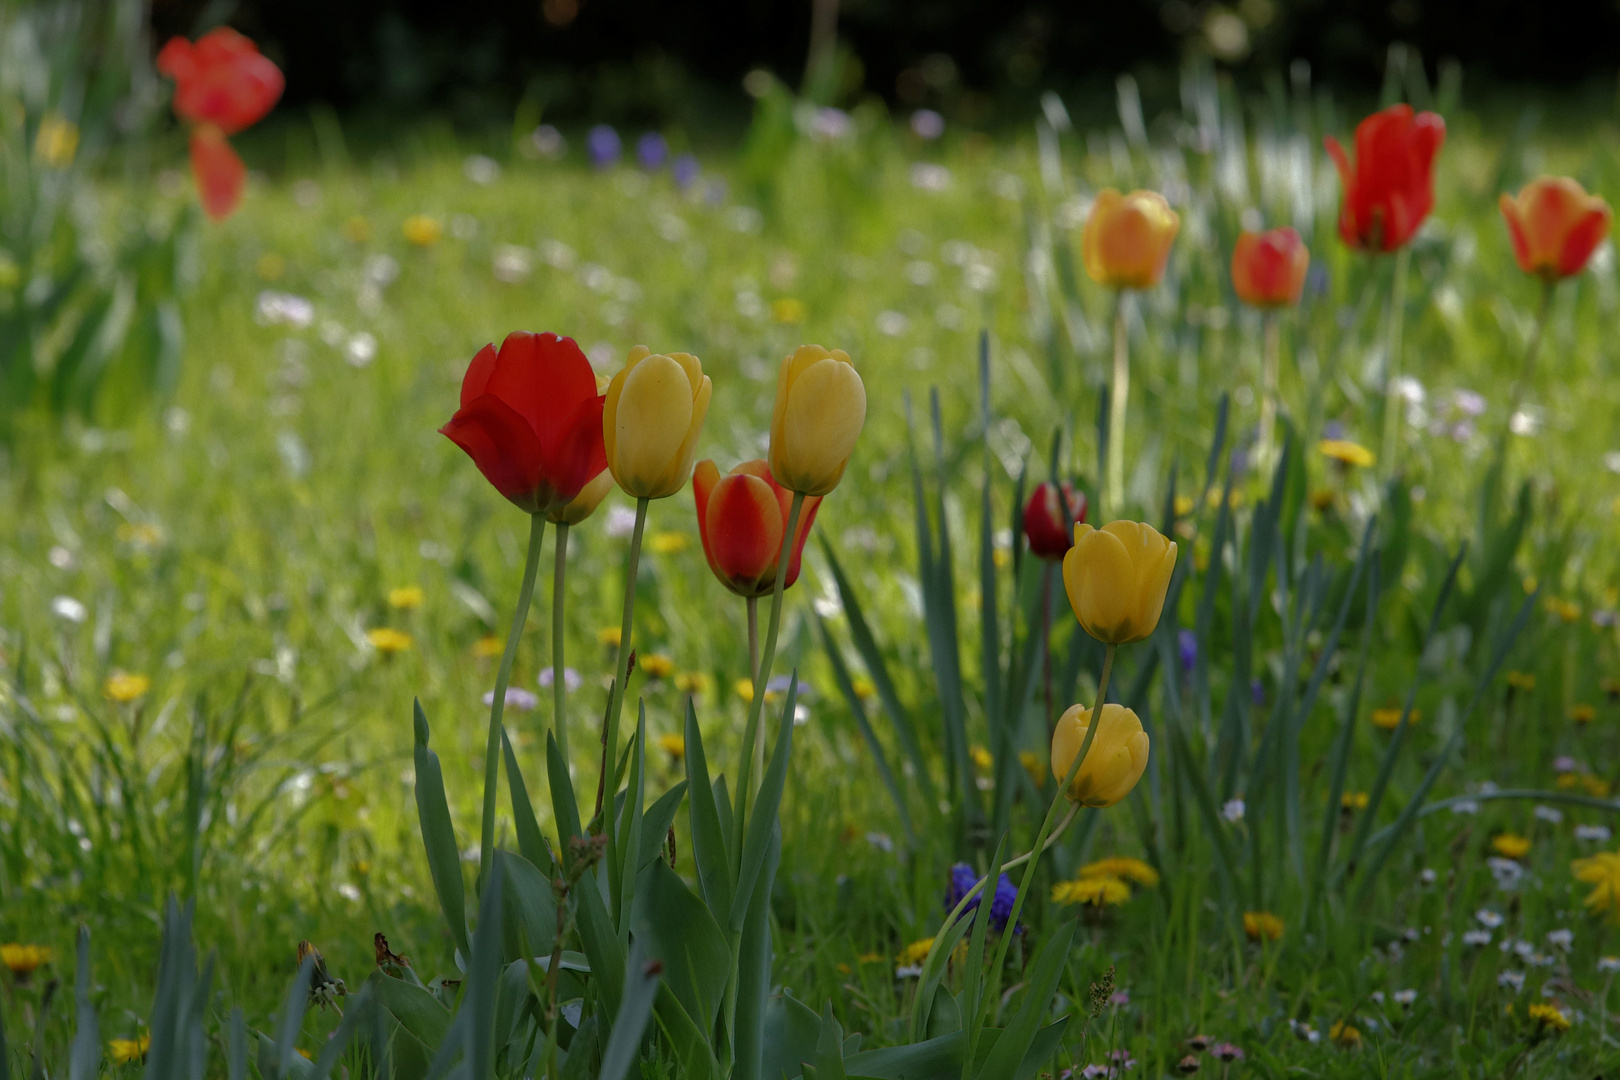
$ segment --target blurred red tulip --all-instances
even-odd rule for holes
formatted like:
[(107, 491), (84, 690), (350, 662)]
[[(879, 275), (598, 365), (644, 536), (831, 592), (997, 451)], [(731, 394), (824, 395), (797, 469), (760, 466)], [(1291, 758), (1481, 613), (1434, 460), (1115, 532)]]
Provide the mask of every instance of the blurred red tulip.
[[(708, 562), (717, 578), (731, 591), (743, 597), (760, 597), (772, 594), (793, 493), (777, 484), (764, 459), (742, 462), (723, 477), (711, 459), (697, 463), (692, 479), (701, 539)], [(790, 554), (784, 588), (792, 587), (799, 574), (802, 549), (822, 498), (813, 496), (805, 498)]]
[(1588, 194), (1575, 179), (1541, 177), (1527, 184), (1516, 197), (1503, 193), (1499, 206), (1507, 224), (1516, 258), (1522, 270), (1553, 282), (1582, 272), (1595, 249), (1608, 234), (1613, 211), (1602, 197)]
[(1063, 500), (1059, 502), (1058, 487), (1049, 481), (1038, 484), (1024, 507), (1023, 526), (1031, 551), (1039, 557), (1046, 559), (1061, 559), (1073, 545), (1074, 525), (1085, 521), (1088, 508), (1086, 496), (1066, 480), (1061, 486)]
[(506, 337), (499, 350), (488, 344), (474, 357), (463, 379), (459, 410), (440, 431), (463, 449), (497, 491), (530, 514), (560, 512), (607, 465), (601, 424), (605, 396), (597, 392), (597, 380), (586, 357), (571, 338), (516, 331)]
[(177, 115), (192, 122), (214, 124), (226, 135), (235, 134), (262, 119), (279, 99), (284, 87), (284, 76), (274, 63), (260, 53), (254, 42), (226, 26), (206, 34), (193, 43), (180, 36), (170, 39), (156, 59), (157, 71), (177, 82), (172, 106)]
[(1351, 247), (1378, 252), (1391, 252), (1404, 246), (1414, 236), (1433, 206), (1433, 161), (1446, 136), (1443, 118), (1431, 111), (1415, 115), (1410, 105), (1398, 104), (1365, 118), (1357, 127), (1355, 142), (1356, 160), (1353, 168), (1339, 142), (1330, 136), (1325, 139), (1326, 149), (1338, 169), (1344, 190), (1339, 226), (1340, 237)]
[(246, 168), (219, 128), (210, 124), (201, 124), (193, 130), (190, 140), (190, 159), (202, 206), (210, 218), (217, 221), (226, 219), (239, 203), (246, 179)]
[(1241, 300), (1250, 305), (1264, 308), (1290, 306), (1299, 302), (1309, 264), (1309, 252), (1295, 229), (1283, 227), (1261, 233), (1243, 232), (1238, 238), (1232, 257), (1231, 272), (1234, 289)]

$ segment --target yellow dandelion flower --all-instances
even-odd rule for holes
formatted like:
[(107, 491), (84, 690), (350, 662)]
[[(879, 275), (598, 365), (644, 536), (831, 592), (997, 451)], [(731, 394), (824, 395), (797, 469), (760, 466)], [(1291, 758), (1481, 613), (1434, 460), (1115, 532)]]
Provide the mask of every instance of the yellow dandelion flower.
[(853, 688), (857, 698), (863, 701), (869, 700), (877, 695), (877, 689), (873, 680), (865, 676), (858, 676), (853, 681)]
[(1494, 852), (1503, 857), (1511, 859), (1520, 859), (1526, 856), (1531, 849), (1532, 844), (1529, 838), (1515, 833), (1501, 833), (1491, 838), (1491, 847)]
[(1329, 1029), (1329, 1038), (1336, 1045), (1345, 1049), (1356, 1049), (1360, 1047), (1362, 1040), (1360, 1030), (1344, 1021), (1336, 1021)]
[(836, 970), (841, 974), (847, 976), (852, 974), (853, 969), (846, 963), (840, 962), (835, 965)]
[(24, 981), (40, 967), (50, 964), (53, 958), (52, 947), (33, 944), (9, 943), (0, 946), (0, 964), (4, 964), (19, 981)]
[(275, 252), (267, 252), (259, 257), (255, 264), (255, 271), (258, 277), (267, 282), (275, 282), (284, 276), (287, 268), (285, 257)]
[(137, 523), (126, 522), (119, 525), (116, 531), (117, 540), (127, 543), (137, 548), (150, 548), (162, 543), (163, 532), (157, 525), (145, 522)]
[(302, 1047), (295, 1048), (298, 1054), (307, 1060), (313, 1060), (313, 1056), (312, 1052)]
[[(1374, 709), (1371, 715), (1371, 722), (1376, 726), (1385, 730), (1393, 730), (1399, 726), (1403, 711), (1399, 706)], [(1408, 720), (1408, 726), (1416, 725), (1422, 717), (1421, 710), (1413, 709)]]
[(746, 703), (751, 703), (754, 695), (753, 682), (746, 677), (737, 679), (733, 684), (733, 691), (740, 699)]
[(34, 149), (35, 155), (52, 168), (65, 169), (73, 162), (80, 139), (80, 130), (74, 123), (52, 112), (42, 119), (36, 134)]
[(1179, 494), (1174, 498), (1173, 511), (1177, 518), (1189, 516), (1193, 511), (1195, 506), (1195, 500), (1189, 495)]
[(418, 247), (428, 247), (437, 243), (442, 236), (443, 226), (439, 219), (419, 214), (408, 217), (402, 225), (402, 234), (408, 242)]
[(675, 675), (674, 683), (676, 688), (679, 692), (695, 695), (702, 695), (709, 692), (711, 685), (711, 678), (705, 672), (681, 672)]
[(367, 219), (359, 215), (353, 215), (346, 220), (343, 227), (343, 234), (350, 241), (356, 243), (366, 243), (371, 237), (371, 228)]
[(605, 646), (616, 648), (620, 646), (622, 638), (622, 629), (616, 625), (599, 629), (596, 636), (599, 643)]
[(667, 752), (671, 758), (678, 761), (684, 759), (685, 751), (684, 737), (679, 734), (666, 734), (659, 736), (656, 740), (661, 749)]
[(969, 751), (970, 760), (975, 767), (983, 771), (988, 771), (993, 767), (994, 761), (993, 756), (987, 748), (980, 745), (973, 745)]
[(1620, 679), (1610, 678), (1604, 678), (1600, 684), (1602, 691), (1609, 697), (1611, 701), (1620, 700)]
[(134, 1039), (115, 1038), (108, 1041), (108, 1054), (114, 1065), (122, 1065), (144, 1060), (150, 1044), (150, 1033), (143, 1033)]
[(1349, 440), (1329, 439), (1318, 443), (1319, 452), (1345, 467), (1371, 467), (1375, 462), (1375, 456), (1369, 449)]
[(368, 641), (374, 649), (386, 656), (410, 650), (413, 646), (413, 640), (410, 635), (392, 628), (380, 627), (368, 631), (366, 636)]
[(1547, 601), (1548, 610), (1566, 623), (1572, 623), (1578, 620), (1581, 614), (1581, 606), (1572, 601), (1553, 598)]
[(1580, 724), (1590, 724), (1596, 717), (1596, 708), (1589, 704), (1581, 703), (1570, 707), (1570, 720)]
[(687, 550), (691, 545), (691, 537), (689, 533), (678, 531), (667, 531), (654, 534), (650, 541), (651, 550), (658, 554), (674, 554)]
[(1560, 790), (1572, 790), (1581, 784), (1583, 778), (1576, 773), (1570, 772), (1559, 774), (1555, 780), (1555, 787)]
[(481, 658), (493, 658), (501, 655), (504, 650), (504, 644), (501, 639), (493, 635), (487, 635), (477, 640), (472, 647), (472, 651), (475, 656)]
[(898, 963), (902, 966), (919, 965), (926, 959), (934, 941), (934, 937), (930, 937), (912, 942), (903, 948), (897, 958)]
[(144, 675), (116, 671), (106, 679), (103, 689), (104, 696), (113, 701), (120, 703), (130, 703), (142, 697), (150, 691), (151, 679)]
[(1537, 588), (1539, 583), (1536, 575), (1526, 575), (1522, 580), (1521, 584), (1524, 592), (1527, 595), (1533, 594)]
[(994, 566), (999, 569), (1007, 568), (1012, 562), (1012, 554), (1009, 550), (997, 547), (992, 551), (992, 561)]
[(1019, 762), (1029, 775), (1033, 784), (1038, 788), (1044, 782), (1047, 775), (1046, 764), (1039, 754), (1029, 750), (1025, 750), (1018, 753)]
[(1052, 889), (1051, 898), (1054, 903), (1065, 904), (1085, 904), (1100, 908), (1105, 905), (1121, 905), (1130, 899), (1131, 893), (1129, 885), (1118, 877), (1107, 875), (1095, 875), (1057, 884)]
[(423, 589), (416, 585), (391, 588), (387, 595), (388, 605), (392, 608), (400, 610), (413, 610), (421, 607), (425, 598)]
[(1355, 791), (1353, 792), (1345, 792), (1341, 797), (1341, 808), (1349, 810), (1365, 810), (1369, 804), (1369, 794), (1364, 791)]
[(1250, 911), (1243, 914), (1243, 927), (1246, 935), (1253, 941), (1277, 941), (1284, 935), (1285, 925), (1281, 919), (1269, 912)]
[(1088, 863), (1080, 868), (1078, 878), (1084, 878), (1101, 876), (1108, 877), (1116, 877), (1146, 887), (1154, 887), (1160, 882), (1160, 876), (1157, 870), (1149, 864), (1137, 858), (1114, 856)]
[(1572, 861), (1571, 869), (1577, 881), (1595, 886), (1585, 900), (1586, 905), (1594, 914), (1607, 911), (1620, 922), (1620, 851), (1602, 853)]
[(1534, 674), (1521, 671), (1509, 671), (1506, 677), (1509, 687), (1515, 690), (1531, 691), (1535, 689), (1537, 678)]
[(658, 679), (666, 678), (675, 672), (675, 661), (666, 654), (652, 653), (637, 659), (637, 666), (647, 677)]
[(1537, 1002), (1529, 1005), (1527, 1012), (1529, 1018), (1537, 1027), (1556, 1034), (1568, 1031), (1572, 1025), (1570, 1018), (1555, 1004)]
[(876, 952), (870, 952), (862, 954), (858, 958), (858, 963), (863, 965), (875, 963), (882, 963), (886, 962), (887, 958), (884, 954)]
[(1580, 778), (1580, 782), (1587, 794), (1595, 798), (1608, 798), (1611, 792), (1611, 786), (1610, 782), (1599, 777), (1584, 773)]
[(1324, 512), (1332, 508), (1337, 500), (1337, 492), (1327, 488), (1313, 490), (1308, 497), (1311, 507), (1319, 512)]
[(771, 306), (772, 317), (775, 322), (783, 324), (799, 324), (805, 321), (807, 313), (805, 304), (800, 300), (792, 298), (782, 298), (774, 301)]

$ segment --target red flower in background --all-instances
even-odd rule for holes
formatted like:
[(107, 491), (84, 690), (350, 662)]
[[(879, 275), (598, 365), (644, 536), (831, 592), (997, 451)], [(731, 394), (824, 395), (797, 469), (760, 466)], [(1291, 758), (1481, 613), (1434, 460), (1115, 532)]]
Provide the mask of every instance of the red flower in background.
[(1516, 259), (1524, 272), (1538, 275), (1551, 282), (1580, 273), (1609, 230), (1613, 211), (1602, 197), (1590, 195), (1573, 178), (1543, 176), (1528, 183), (1516, 197), (1504, 193), (1500, 197), (1500, 208), (1508, 228)]
[(216, 221), (229, 216), (239, 202), (247, 169), (225, 139), (264, 118), (284, 90), (284, 76), (274, 63), (262, 55), (251, 39), (223, 26), (208, 33), (194, 43), (175, 36), (161, 50), (155, 63), (158, 71), (176, 82), (173, 107), (178, 116), (193, 123), (191, 162), (205, 211)]
[(1260, 233), (1244, 232), (1238, 237), (1232, 257), (1231, 272), (1235, 292), (1242, 301), (1253, 306), (1264, 308), (1290, 306), (1299, 302), (1309, 264), (1309, 253), (1296, 230), (1285, 227)]
[[(745, 598), (767, 596), (773, 591), (793, 493), (778, 485), (764, 459), (743, 462), (722, 478), (713, 460), (699, 462), (692, 477), (701, 541), (713, 573), (729, 590)], [(802, 549), (822, 497), (813, 496), (805, 498), (790, 554), (784, 589), (793, 585), (799, 574)]]
[(1023, 526), (1032, 553), (1043, 559), (1061, 559), (1073, 545), (1074, 525), (1085, 521), (1088, 508), (1086, 496), (1066, 480), (1061, 486), (1063, 500), (1059, 502), (1057, 486), (1049, 481), (1038, 484), (1024, 507)]
[(1356, 160), (1353, 167), (1340, 143), (1330, 136), (1325, 139), (1326, 149), (1339, 171), (1344, 193), (1338, 228), (1342, 239), (1351, 247), (1378, 252), (1393, 252), (1409, 242), (1433, 207), (1433, 161), (1445, 138), (1444, 120), (1432, 111), (1415, 115), (1410, 105), (1398, 104), (1365, 118), (1357, 127), (1355, 141)]
[(463, 379), (459, 410), (440, 431), (464, 450), (496, 490), (530, 514), (558, 512), (606, 467), (602, 416), (605, 396), (598, 393), (596, 377), (587, 358), (572, 339), (551, 334), (510, 333), (498, 349), (488, 344), (474, 357)]

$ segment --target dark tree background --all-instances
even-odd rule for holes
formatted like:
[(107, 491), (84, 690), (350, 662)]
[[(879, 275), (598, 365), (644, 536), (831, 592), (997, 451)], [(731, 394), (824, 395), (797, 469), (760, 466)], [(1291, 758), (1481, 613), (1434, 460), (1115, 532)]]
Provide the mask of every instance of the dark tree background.
[[(1228, 5), (1177, 0), (844, 0), (836, 6), (838, 39), (848, 51), (842, 93), (873, 92), (899, 105), (932, 104), (991, 116), (995, 103), (1019, 99), (1041, 88), (1104, 83), (1123, 71), (1171, 72), (1189, 51), (1203, 51), (1240, 76), (1280, 70), (1297, 57), (1310, 61), (1316, 78), (1349, 88), (1376, 86), (1391, 42), (1413, 45), (1430, 69), (1445, 57), (1460, 60), (1471, 84), (1531, 83), (1555, 87), (1613, 79), (1620, 60), (1620, 0), (1233, 0)], [(743, 106), (741, 79), (751, 69), (764, 66), (795, 85), (803, 76), (815, 0), (238, 0), (154, 0), (153, 21), (158, 40), (225, 20), (250, 35), (288, 72), (288, 104), (324, 103), (339, 109), (438, 110), (467, 115), (500, 113), (526, 94), (544, 103), (549, 117), (660, 122), (701, 104)]]

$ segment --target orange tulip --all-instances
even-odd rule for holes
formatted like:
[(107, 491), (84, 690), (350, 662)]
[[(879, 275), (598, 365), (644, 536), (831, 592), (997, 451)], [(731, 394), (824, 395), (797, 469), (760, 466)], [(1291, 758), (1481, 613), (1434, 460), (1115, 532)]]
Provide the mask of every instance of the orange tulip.
[(1572, 177), (1543, 177), (1529, 182), (1516, 197), (1503, 193), (1498, 201), (1511, 238), (1515, 256), (1522, 270), (1554, 282), (1581, 272), (1599, 244), (1608, 236), (1613, 211), (1602, 197), (1588, 194)]
[(1162, 194), (1149, 191), (1138, 191), (1125, 195), (1110, 187), (1099, 192), (1085, 226), (1082, 238), (1082, 257), (1089, 276), (1097, 283), (1120, 289), (1146, 289), (1157, 285), (1163, 274), (1180, 221)]
[[(716, 577), (731, 591), (746, 598), (769, 596), (774, 590), (776, 573), (793, 494), (776, 482), (765, 460), (745, 461), (722, 478), (713, 460), (699, 462), (692, 475), (701, 541), (709, 564)], [(784, 589), (793, 585), (799, 575), (801, 551), (822, 498), (810, 495), (804, 499), (790, 555)]]
[(1295, 305), (1300, 298), (1309, 265), (1309, 253), (1300, 236), (1293, 228), (1283, 227), (1261, 233), (1243, 232), (1238, 238), (1232, 257), (1231, 272), (1234, 289), (1242, 301), (1255, 307), (1270, 308)]

